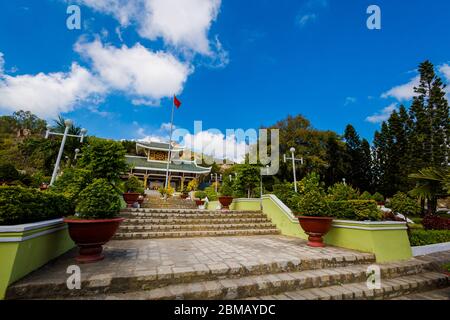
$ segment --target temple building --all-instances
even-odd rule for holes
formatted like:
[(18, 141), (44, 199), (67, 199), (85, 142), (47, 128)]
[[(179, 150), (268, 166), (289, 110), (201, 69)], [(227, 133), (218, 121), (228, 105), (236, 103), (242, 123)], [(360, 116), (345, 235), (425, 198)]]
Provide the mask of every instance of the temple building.
[[(155, 142), (136, 142), (136, 153), (140, 156), (127, 155), (126, 159), (131, 168), (130, 173), (143, 180), (145, 189), (156, 190), (165, 185), (166, 172), (169, 153), (169, 143)], [(183, 153), (185, 149), (177, 146), (172, 146), (172, 159), (169, 165), (169, 179), (171, 187), (176, 190), (185, 185), (191, 180), (210, 173), (211, 168), (202, 167), (197, 165), (196, 161), (182, 160)]]

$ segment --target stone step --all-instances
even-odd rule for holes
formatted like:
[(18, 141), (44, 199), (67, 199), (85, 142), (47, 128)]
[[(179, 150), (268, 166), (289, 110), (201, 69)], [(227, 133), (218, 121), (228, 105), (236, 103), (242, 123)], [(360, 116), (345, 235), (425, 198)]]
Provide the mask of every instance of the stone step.
[(122, 213), (121, 216), (127, 218), (138, 218), (161, 219), (183, 219), (187, 218), (194, 219), (225, 219), (230, 218), (234, 219), (243, 218), (257, 218), (261, 219), (264, 218), (268, 219), (266, 215), (261, 213), (214, 213), (206, 212), (204, 213), (150, 213)]
[(404, 269), (408, 275), (399, 274), (398, 265), (384, 266), (384, 273), (382, 277), (382, 290), (371, 290), (366, 287), (367, 265), (356, 265), (352, 266), (294, 272), (248, 276), (234, 279), (230, 278), (219, 280), (176, 284), (154, 289), (120, 293), (115, 293), (93, 296), (92, 299), (163, 300), (174, 300), (221, 299), (225, 300), (255, 297), (268, 298), (283, 298), (290, 293), (294, 296), (316, 297), (320, 299), (353, 299), (364, 298), (369, 299), (377, 297), (382, 298), (390, 298), (419, 291), (448, 286), (448, 277), (444, 274), (432, 272), (423, 272), (422, 265), (405, 265)]
[(267, 218), (225, 218), (203, 219), (181, 218), (167, 218), (163, 219), (147, 218), (129, 218), (124, 221), (122, 225), (177, 225), (212, 224), (239, 224), (262, 223), (267, 223), (272, 221)]
[(195, 214), (232, 214), (230, 213), (237, 214), (262, 214), (262, 211), (245, 211), (223, 210), (212, 210), (190, 209), (170, 209), (172, 208), (165, 209), (161, 209), (139, 208), (127, 208), (120, 211), (124, 214), (128, 214), (133, 213), (131, 214), (144, 213), (172, 213)]
[(166, 231), (199, 231), (230, 230), (253, 229), (276, 229), (276, 225), (272, 223), (268, 222), (269, 223), (250, 223), (228, 224), (223, 223), (215, 224), (165, 224), (145, 225), (141, 224), (133, 225), (122, 225), (119, 229), (118, 233), (139, 232)]
[(372, 300), (391, 299), (409, 295), (416, 293), (425, 292), (439, 288), (446, 288), (450, 285), (449, 277), (442, 273), (430, 272), (427, 272), (415, 275), (405, 276), (390, 279), (386, 279), (382, 280), (381, 289), (369, 289), (365, 282), (338, 285), (287, 292), (278, 295), (262, 296), (248, 299), (250, 300), (328, 300)]
[[(366, 270), (368, 264), (374, 263), (376, 257), (372, 254), (355, 252), (330, 251), (320, 257), (314, 256), (306, 258), (284, 258), (279, 257), (275, 260), (267, 259), (263, 261), (245, 259), (239, 262), (213, 262), (188, 266), (171, 267), (163, 265), (157, 268), (142, 271), (136, 270), (131, 272), (127, 267), (123, 270), (117, 269), (116, 273), (120, 272), (120, 276), (117, 274), (94, 272), (88, 276), (82, 271), (81, 290), (67, 290), (66, 266), (61, 272), (61, 277), (52, 277), (51, 281), (44, 280), (39, 277), (32, 281), (22, 281), (11, 286), (8, 290), (7, 299), (31, 299), (78, 296), (82, 298), (96, 295), (156, 289), (178, 284), (186, 284), (200, 282), (217, 281), (224, 278), (238, 280), (253, 276), (257, 278), (266, 275), (277, 274), (284, 279), (281, 274), (311, 271), (316, 270), (338, 268), (345, 275), (355, 270), (344, 270), (343, 268), (359, 267), (358, 272)], [(397, 266), (392, 266), (384, 273), (394, 275), (401, 272), (420, 272), (427, 264), (413, 263), (409, 267), (405, 264)], [(95, 267), (93, 264), (87, 267)]]
[(165, 238), (177, 238), (200, 237), (207, 237), (230, 236), (240, 236), (263, 235), (276, 235), (281, 234), (279, 230), (275, 228), (268, 228), (266, 229), (249, 229), (227, 230), (219, 230), (197, 231), (171, 231), (141, 232), (123, 233), (119, 232), (114, 236), (114, 240), (146, 239)]

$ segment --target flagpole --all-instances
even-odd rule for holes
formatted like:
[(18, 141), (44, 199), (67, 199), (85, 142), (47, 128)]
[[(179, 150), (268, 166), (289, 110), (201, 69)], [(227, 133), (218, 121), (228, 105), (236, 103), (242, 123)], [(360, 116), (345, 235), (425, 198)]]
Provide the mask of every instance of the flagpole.
[(170, 186), (168, 186), (169, 182), (169, 168), (171, 160), (172, 147), (172, 143), (173, 125), (174, 117), (175, 101), (176, 100), (172, 99), (172, 108), (171, 121), (170, 132), (169, 149), (167, 165), (166, 172), (166, 178), (165, 187), (166, 189)]

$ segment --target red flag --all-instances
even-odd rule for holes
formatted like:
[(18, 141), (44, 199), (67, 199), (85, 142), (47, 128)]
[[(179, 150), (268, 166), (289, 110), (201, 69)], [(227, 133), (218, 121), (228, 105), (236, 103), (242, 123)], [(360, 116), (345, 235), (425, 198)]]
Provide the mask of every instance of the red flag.
[(176, 96), (174, 96), (174, 104), (177, 108), (178, 109), (181, 105), (182, 104), (181, 101), (178, 100)]

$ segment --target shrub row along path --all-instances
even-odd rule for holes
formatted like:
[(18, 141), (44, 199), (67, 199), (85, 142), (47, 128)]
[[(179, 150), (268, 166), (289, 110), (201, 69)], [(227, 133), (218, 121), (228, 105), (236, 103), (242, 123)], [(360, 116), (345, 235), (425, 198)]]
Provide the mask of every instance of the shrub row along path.
[[(375, 263), (374, 255), (333, 247), (309, 248), (303, 240), (279, 235), (265, 235), (263, 236), (209, 237), (173, 239), (124, 240), (112, 240), (105, 248), (105, 260), (92, 264), (81, 265), (81, 290), (68, 290), (66, 284), (68, 266), (75, 264), (76, 249), (71, 251), (28, 276), (10, 287), (7, 293), (7, 299), (196, 299), (288, 298), (293, 299), (358, 299), (391, 298), (449, 287), (448, 276), (433, 269), (435, 260), (420, 259), (380, 265), (382, 272), (382, 289), (368, 289), (366, 285), (367, 266)], [(444, 258), (450, 258), (450, 251)]]

